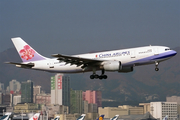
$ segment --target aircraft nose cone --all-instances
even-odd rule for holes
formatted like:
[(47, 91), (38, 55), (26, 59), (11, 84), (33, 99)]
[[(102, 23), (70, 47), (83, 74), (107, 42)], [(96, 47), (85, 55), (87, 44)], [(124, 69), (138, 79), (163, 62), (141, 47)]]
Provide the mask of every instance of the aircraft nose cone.
[(177, 53), (174, 49), (172, 53), (173, 55), (174, 57)]

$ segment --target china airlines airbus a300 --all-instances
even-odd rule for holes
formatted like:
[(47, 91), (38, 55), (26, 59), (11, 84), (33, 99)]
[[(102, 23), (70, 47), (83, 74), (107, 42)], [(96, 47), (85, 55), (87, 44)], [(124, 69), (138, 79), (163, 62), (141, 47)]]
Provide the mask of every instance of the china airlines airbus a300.
[[(12, 42), (13, 42), (22, 60), (22, 62), (21, 63), (11, 62), (6, 62), (10, 64), (14, 64), (18, 67), (32, 69), (46, 71), (50, 72), (65, 73), (76, 73), (87, 72), (91, 71), (94, 73), (89, 77), (92, 79), (96, 78), (103, 79), (107, 79), (107, 75), (105, 75), (105, 71), (131, 72), (135, 66), (151, 64), (155, 64), (155, 70), (157, 71), (159, 70), (158, 65), (159, 63), (172, 57), (176, 55), (177, 53), (176, 51), (172, 50), (171, 51), (169, 47), (161, 46), (149, 46), (133, 48), (117, 50), (100, 52), (75, 55), (70, 55), (54, 54), (51, 56), (56, 58), (48, 58), (41, 55), (37, 52), (23, 40), (19, 37), (15, 38), (12, 38)], [(97, 75), (95, 71), (102, 70), (101, 75)]]

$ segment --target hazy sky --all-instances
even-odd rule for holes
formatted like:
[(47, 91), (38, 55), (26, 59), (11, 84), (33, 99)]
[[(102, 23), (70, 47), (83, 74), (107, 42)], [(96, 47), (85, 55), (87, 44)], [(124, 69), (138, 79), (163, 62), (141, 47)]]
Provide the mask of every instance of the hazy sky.
[(55, 53), (68, 54), (75, 54), (96, 51), (108, 50), (141, 46), (148, 45), (160, 45), (172, 47), (180, 47), (180, 0), (0, 0), (0, 52), (10, 48), (14, 47), (10, 39), (13, 37), (21, 37), (35, 49), (40, 53), (48, 57)]

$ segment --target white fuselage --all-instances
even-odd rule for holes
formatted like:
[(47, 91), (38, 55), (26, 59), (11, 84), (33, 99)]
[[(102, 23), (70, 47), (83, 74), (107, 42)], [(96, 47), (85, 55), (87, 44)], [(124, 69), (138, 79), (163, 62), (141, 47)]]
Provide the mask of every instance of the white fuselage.
[[(144, 47), (141, 47), (126, 49), (109, 51), (93, 53), (84, 54), (74, 55), (72, 56), (82, 58), (94, 59), (104, 61), (120, 61), (123, 67), (124, 66), (130, 66), (132, 67), (140, 65), (153, 64), (156, 62), (160, 62), (168, 59), (172, 57), (176, 54), (176, 51), (172, 50), (171, 51), (168, 47), (162, 46), (148, 46)], [(46, 71), (53, 72), (68, 73), (72, 73), (87, 72), (92, 70), (93, 68), (90, 67), (85, 69), (81, 68), (81, 66), (71, 65), (72, 64), (67, 64), (58, 60), (56, 59), (58, 58), (52, 58), (54, 59), (49, 59), (37, 61), (34, 61), (34, 67), (31, 68), (33, 69)]]

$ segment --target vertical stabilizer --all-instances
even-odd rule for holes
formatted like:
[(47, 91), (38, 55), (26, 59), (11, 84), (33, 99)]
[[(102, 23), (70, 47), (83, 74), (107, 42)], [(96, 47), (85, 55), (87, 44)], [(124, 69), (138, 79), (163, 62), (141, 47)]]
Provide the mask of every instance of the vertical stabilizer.
[(115, 115), (114, 117), (109, 120), (117, 120), (119, 116), (120, 115)]
[(9, 118), (12, 113), (11, 112), (7, 112), (4, 116), (0, 118), (0, 120), (9, 120)]
[(104, 119), (104, 115), (102, 115), (98, 118), (96, 119), (98, 120), (103, 120)]
[(60, 116), (57, 116), (53, 119), (55, 120), (59, 120)]
[(38, 119), (40, 115), (40, 113), (37, 113), (33, 115), (29, 120), (38, 120)]
[(164, 120), (168, 120), (168, 115), (167, 115), (162, 119)]
[(47, 59), (47, 58), (41, 55), (37, 52), (29, 45), (22, 39), (19, 37), (15, 38), (13, 38), (11, 39), (13, 43), (16, 48), (17, 51), (21, 58), (23, 62), (28, 62), (42, 60)]
[(76, 120), (84, 120), (84, 119), (86, 115), (87, 114), (83, 114)]

